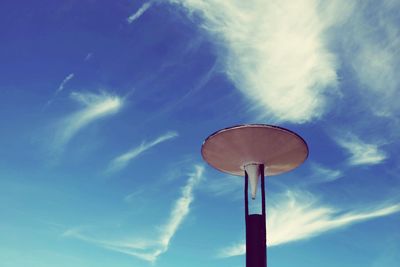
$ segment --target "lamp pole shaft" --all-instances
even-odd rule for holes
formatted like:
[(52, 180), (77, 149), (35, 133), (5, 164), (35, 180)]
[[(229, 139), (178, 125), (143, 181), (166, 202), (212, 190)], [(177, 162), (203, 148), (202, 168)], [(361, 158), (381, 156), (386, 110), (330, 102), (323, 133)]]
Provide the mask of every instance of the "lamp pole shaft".
[(266, 218), (265, 195), (265, 186), (264, 165), (260, 164), (259, 166), (261, 182), (261, 192), (262, 210), (262, 214), (249, 214), (248, 197), (248, 175), (245, 170), (245, 197), (245, 212), (246, 234), (246, 267), (267, 267), (266, 246)]

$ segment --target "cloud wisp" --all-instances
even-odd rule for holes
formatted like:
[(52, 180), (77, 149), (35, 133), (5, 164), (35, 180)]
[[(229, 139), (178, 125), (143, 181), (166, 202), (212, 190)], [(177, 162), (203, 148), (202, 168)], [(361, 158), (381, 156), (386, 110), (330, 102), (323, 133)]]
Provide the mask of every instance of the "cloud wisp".
[(130, 24), (137, 20), (139, 18), (152, 6), (152, 2), (145, 2), (138, 10), (127, 18), (127, 22)]
[(398, 26), (398, 12), (400, 9), (400, 5), (398, 1), (385, 0), (376, 3), (372, 1), (365, 1), (357, 2), (356, 11), (352, 15), (346, 27), (345, 35), (351, 35), (351, 37), (341, 36), (342, 44), (346, 53), (345, 56), (348, 60), (353, 71), (361, 86), (359, 87), (362, 91), (361, 97), (365, 98), (368, 108), (372, 110), (377, 116), (398, 116), (400, 111), (397, 99), (400, 95), (398, 89), (400, 85), (398, 74), (400, 71), (400, 60), (399, 56), (400, 50), (400, 30)]
[(65, 78), (61, 83), (57, 89), (55, 94), (57, 95), (59, 93), (64, 90), (65, 85), (72, 79), (74, 78), (74, 73), (72, 73), (67, 76)]
[[(389, 204), (366, 209), (360, 209), (347, 211), (338, 209), (328, 206), (321, 205), (315, 197), (309, 194), (288, 191), (284, 197), (277, 202), (274, 201), (270, 202), (270, 207), (267, 220), (268, 238), (267, 242), (269, 247), (276, 246), (307, 239), (317, 236), (329, 231), (346, 227), (356, 223), (371, 219), (390, 215), (395, 213), (400, 212), (400, 204)], [(241, 255), (245, 254), (245, 245), (243, 241), (223, 249), (219, 253), (219, 257), (228, 257)]]
[(74, 78), (74, 73), (71, 73), (65, 77), (58, 87), (53, 95), (53, 97), (49, 100), (48, 101), (44, 107), (45, 108), (53, 102), (55, 97), (61, 92), (63, 91), (65, 86), (68, 82)]
[(136, 190), (135, 191), (130, 193), (125, 196), (124, 196), (123, 200), (128, 203), (133, 202), (134, 198), (135, 199), (145, 191), (143, 190), (145, 189), (141, 188)]
[(204, 190), (213, 195), (218, 197), (221, 196), (229, 196), (229, 198), (235, 200), (242, 199), (243, 195), (243, 190), (244, 180), (239, 177), (234, 176), (230, 175), (225, 175), (225, 176), (210, 180), (204, 186)]
[(176, 201), (174, 206), (171, 212), (168, 221), (161, 228), (162, 235), (160, 235), (159, 242), (162, 246), (161, 253), (165, 252), (168, 248), (171, 240), (174, 235), (183, 221), (189, 213), (190, 209), (190, 205), (193, 201), (193, 190), (195, 186), (197, 186), (203, 177), (204, 167), (199, 165), (195, 166), (195, 170), (190, 176), (186, 185), (182, 188), (181, 193), (181, 197)]
[(108, 115), (114, 114), (118, 112), (123, 105), (123, 99), (115, 95), (113, 95), (103, 92), (98, 94), (90, 93), (73, 92), (69, 95), (72, 99), (84, 106), (81, 110), (74, 113), (63, 120), (58, 131), (56, 138), (56, 143), (57, 147), (61, 147), (66, 144), (69, 140), (83, 128), (91, 123)]
[(112, 160), (110, 164), (109, 163), (108, 171), (111, 172), (120, 170), (127, 166), (130, 161), (137, 157), (144, 152), (161, 143), (178, 136), (178, 132), (170, 131), (160, 136), (154, 140), (150, 142), (142, 142), (138, 147), (134, 148)]
[(133, 256), (149, 262), (155, 262), (159, 256), (168, 251), (172, 239), (190, 212), (190, 206), (194, 199), (194, 190), (202, 179), (203, 175), (204, 167), (199, 165), (195, 165), (194, 172), (190, 174), (186, 184), (181, 190), (181, 195), (175, 202), (170, 212), (169, 217), (165, 223), (158, 228), (158, 236), (152, 238), (136, 239), (124, 239), (115, 241), (105, 240), (90, 237), (82, 233), (82, 231), (78, 228), (70, 229), (64, 232), (62, 236), (74, 238), (100, 246), (107, 249), (119, 252)]
[(222, 48), (225, 65), (225, 72), (235, 85), (251, 102), (251, 107), (257, 108), (262, 116), (273, 116), (276, 120), (303, 123), (322, 116), (327, 107), (327, 94), (332, 93), (337, 85), (337, 78), (336, 71), (337, 65), (335, 56), (327, 48), (325, 37), (325, 33), (335, 22), (332, 17), (326, 18), (320, 14), (320, 6), (316, 0), (303, 0), (299, 1), (281, 0), (266, 1), (262, 0), (242, 1), (209, 1), (195, 0), (189, 1), (175, 0), (169, 2), (182, 6), (191, 15), (195, 14), (202, 18), (202, 26)]
[(311, 163), (311, 167), (312, 175), (308, 177), (308, 181), (305, 182), (331, 182), (336, 180), (342, 177), (344, 173), (340, 170), (336, 170), (328, 168), (325, 166), (315, 163)]
[(351, 155), (348, 161), (350, 165), (371, 165), (378, 164), (382, 162), (386, 159), (386, 154), (380, 150), (378, 144), (369, 144), (362, 141), (357, 137), (353, 135), (347, 135), (347, 136), (340, 138), (336, 140), (339, 145), (348, 151)]
[(94, 53), (89, 52), (91, 53), (89, 53), (85, 56), (84, 61), (88, 61), (92, 58), (93, 54)]

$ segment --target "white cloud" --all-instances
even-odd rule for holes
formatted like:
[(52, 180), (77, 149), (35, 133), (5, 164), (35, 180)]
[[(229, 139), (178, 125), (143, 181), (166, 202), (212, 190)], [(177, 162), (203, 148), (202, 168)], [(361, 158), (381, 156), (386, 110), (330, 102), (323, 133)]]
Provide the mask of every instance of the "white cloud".
[(134, 22), (136, 20), (141, 16), (142, 16), (144, 12), (145, 12), (151, 7), (152, 3), (150, 2), (145, 2), (135, 13), (131, 15), (127, 18), (127, 22), (130, 24)]
[(190, 206), (194, 199), (193, 191), (202, 179), (203, 175), (204, 167), (197, 165), (195, 167), (195, 171), (189, 175), (189, 178), (186, 184), (181, 190), (181, 196), (176, 201), (165, 224), (158, 227), (158, 237), (139, 239), (124, 239), (115, 241), (103, 240), (95, 238), (92, 238), (82, 233), (81, 229), (77, 228), (71, 229), (64, 232), (63, 236), (72, 237), (87, 242), (92, 243), (110, 250), (112, 250), (127, 254), (151, 262), (155, 262), (160, 255), (166, 252), (169, 248), (171, 240), (190, 211)]
[(56, 137), (56, 145), (61, 146), (65, 144), (80, 130), (84, 127), (93, 122), (108, 115), (118, 112), (123, 105), (123, 99), (115, 95), (111, 95), (107, 93), (103, 92), (99, 94), (89, 93), (72, 92), (70, 96), (74, 100), (78, 102), (85, 107), (69, 116), (62, 122), (59, 130)]
[(352, 155), (349, 159), (349, 165), (369, 165), (378, 164), (382, 162), (386, 159), (386, 154), (380, 150), (378, 144), (369, 144), (362, 141), (357, 137), (353, 135), (347, 135), (347, 136), (337, 139), (337, 143), (348, 151)]
[(53, 102), (55, 97), (61, 92), (63, 91), (65, 86), (70, 80), (74, 78), (74, 73), (70, 73), (72, 74), (67, 75), (60, 84), (56, 90), (52, 98), (48, 101), (44, 107), (45, 108)]
[[(341, 210), (328, 206), (323, 205), (312, 195), (302, 192), (296, 192), (288, 191), (285, 197), (277, 200), (279, 201), (269, 201), (269, 208), (267, 214), (267, 242), (269, 247), (285, 244), (296, 241), (308, 239), (329, 231), (349, 226), (355, 223), (371, 219), (386, 216), (395, 213), (400, 212), (400, 204), (394, 204), (365, 209), (352, 210), (352, 211)], [(226, 257), (241, 255), (245, 253), (245, 243), (241, 242), (220, 250), (219, 256)]]
[(338, 170), (331, 169), (316, 163), (311, 163), (311, 167), (312, 173), (311, 177), (309, 179), (314, 182), (330, 182), (335, 180), (338, 179), (343, 176), (343, 175), (342, 171)]
[(346, 26), (344, 38), (340, 32), (343, 43), (343, 47), (346, 53), (345, 56), (351, 66), (354, 73), (360, 84), (361, 92), (360, 97), (376, 115), (392, 116), (400, 111), (397, 99), (400, 95), (399, 91), (400, 85), (398, 74), (400, 71), (400, 60), (399, 56), (400, 50), (400, 30), (398, 26), (398, 14), (400, 10), (400, 5), (398, 1), (391, 1), (386, 0), (378, 2), (366, 1), (359, 2)]
[(111, 171), (116, 171), (121, 169), (125, 167), (128, 163), (141, 154), (151, 148), (163, 142), (176, 137), (179, 135), (175, 132), (171, 131), (172, 132), (168, 132), (165, 134), (160, 136), (154, 140), (150, 142), (143, 142), (137, 147), (119, 156), (112, 160), (109, 166), (108, 170)]
[(330, 12), (338, 12), (329, 16), (321, 15), (321, 6), (318, 0), (303, 0), (299, 1), (283, 0), (222, 1), (210, 0), (206, 1), (198, 0), (170, 0), (170, 2), (181, 5), (192, 15), (199, 15), (203, 20), (202, 26), (216, 41), (222, 47), (220, 55), (224, 56), (226, 73), (240, 91), (252, 102), (252, 106), (258, 108), (263, 116), (273, 116), (276, 120), (301, 123), (320, 117), (326, 111), (327, 97), (337, 85), (336, 64), (335, 56), (328, 50), (324, 34), (327, 29), (341, 17), (339, 10), (330, 8)]
[(64, 79), (59, 86), (56, 91), (56, 95), (57, 94), (64, 90), (65, 85), (74, 77), (74, 74), (72, 73), (70, 74), (64, 78)]
[(199, 183), (202, 178), (203, 170), (204, 172), (204, 167), (200, 166), (196, 166), (195, 171), (190, 177), (186, 185), (182, 189), (181, 193), (182, 193), (181, 197), (177, 200), (174, 207), (171, 212), (170, 217), (166, 224), (161, 227), (162, 231), (162, 235), (160, 237), (160, 242), (163, 246), (165, 251), (168, 248), (170, 241), (180, 225), (189, 212), (190, 210), (190, 205), (193, 200), (193, 188)]
[(207, 183), (207, 184), (204, 185), (204, 189), (208, 192), (216, 196), (220, 196), (227, 195), (234, 198), (234, 199), (238, 198), (242, 199), (243, 197), (243, 193), (244, 179), (241, 177), (234, 176), (230, 175), (224, 175), (226, 176), (216, 178), (214, 179), (209, 179)]
[(221, 249), (221, 250), (218, 255), (219, 257), (223, 258), (237, 256), (242, 255), (246, 253), (246, 246), (244, 242), (239, 242), (228, 247)]
[(141, 188), (139, 189), (138, 189), (131, 193), (125, 196), (123, 199), (125, 202), (129, 203), (133, 202), (134, 198), (135, 199), (145, 191), (143, 190), (145, 189)]

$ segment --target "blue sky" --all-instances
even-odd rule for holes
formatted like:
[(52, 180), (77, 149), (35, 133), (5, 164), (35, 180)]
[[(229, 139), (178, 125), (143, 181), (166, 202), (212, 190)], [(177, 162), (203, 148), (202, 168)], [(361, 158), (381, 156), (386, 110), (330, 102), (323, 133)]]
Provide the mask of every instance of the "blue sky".
[(243, 180), (216, 171), (202, 161), (200, 147), (205, 138), (218, 129), (245, 123), (263, 123), (279, 125), (297, 132), (307, 141), (310, 151), (309, 159), (296, 170), (283, 175), (267, 178), (268, 263), (272, 266), (364, 266), (374, 267), (395, 266), (400, 260), (400, 180), (399, 176), (400, 90), (400, 2), (395, 0), (374, 1), (262, 0), (241, 1), (187, 0), (143, 1), (71, 1), (2, 1), (0, 5), (0, 60), (1, 64), (0, 133), (0, 262), (3, 267), (101, 266), (244, 266), (244, 211), (242, 195)]

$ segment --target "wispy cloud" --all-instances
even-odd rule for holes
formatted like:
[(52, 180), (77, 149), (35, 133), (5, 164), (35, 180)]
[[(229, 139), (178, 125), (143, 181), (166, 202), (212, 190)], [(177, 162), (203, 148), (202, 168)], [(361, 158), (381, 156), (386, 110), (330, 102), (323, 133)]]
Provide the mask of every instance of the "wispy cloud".
[(83, 109), (74, 113), (63, 120), (58, 131), (56, 138), (56, 146), (62, 146), (68, 142), (74, 135), (84, 127), (93, 122), (108, 115), (118, 112), (123, 105), (123, 99), (117, 96), (102, 92), (98, 94), (90, 93), (73, 92), (69, 95), (73, 100), (83, 105)]
[(132, 202), (135, 199), (145, 191), (143, 190), (145, 189), (141, 188), (136, 190), (135, 191), (128, 194), (129, 195), (124, 196), (123, 200), (128, 203)]
[(135, 13), (131, 15), (127, 18), (127, 22), (130, 24), (134, 22), (136, 20), (141, 16), (142, 16), (144, 12), (145, 12), (152, 6), (152, 2), (145, 2)]
[(190, 211), (190, 205), (193, 200), (193, 189), (201, 180), (203, 176), (204, 167), (200, 166), (195, 166), (195, 172), (191, 174), (191, 175), (187, 183), (182, 189), (181, 193), (181, 197), (176, 201), (174, 207), (171, 212), (170, 216), (166, 224), (161, 228), (162, 232), (159, 241), (163, 248), (163, 251), (165, 251), (169, 248), (170, 241), (181, 224)]
[(82, 230), (78, 228), (70, 229), (64, 232), (63, 236), (76, 238), (87, 242), (92, 243), (107, 249), (117, 251), (123, 253), (151, 262), (155, 262), (160, 255), (168, 251), (171, 241), (186, 217), (187, 217), (190, 211), (190, 206), (194, 199), (194, 195), (193, 192), (195, 188), (203, 178), (204, 167), (199, 165), (195, 165), (194, 172), (190, 174), (187, 183), (181, 190), (181, 196), (176, 201), (165, 224), (158, 227), (158, 236), (152, 238), (136, 239), (124, 239), (115, 241), (103, 240), (90, 237), (82, 233)]
[(93, 53), (89, 53), (85, 56), (84, 61), (87, 61), (91, 59), (93, 55)]
[(343, 174), (341, 170), (337, 170), (331, 169), (319, 164), (315, 163), (311, 163), (311, 169), (312, 173), (310, 177), (309, 178), (310, 181), (315, 182), (330, 182), (338, 179), (343, 176)]
[[(325, 37), (326, 32), (336, 21), (341, 16), (338, 10), (336, 16), (321, 16), (319, 1), (313, 0), (303, 0), (299, 1), (283, 0), (266, 1), (262, 0), (242, 1), (234, 1), (170, 0), (170, 2), (180, 5), (191, 14), (200, 15), (203, 20), (202, 26), (222, 47), (221, 56), (225, 62), (225, 70), (227, 74), (237, 87), (263, 115), (274, 116), (276, 120), (301, 123), (320, 117), (325, 111), (327, 107), (327, 97), (337, 85), (337, 78), (336, 71), (337, 65), (335, 56), (327, 48)], [(331, 12), (337, 11), (332, 8)]]
[[(269, 247), (281, 245), (296, 241), (308, 239), (332, 230), (342, 228), (360, 222), (375, 218), (381, 217), (400, 212), (400, 204), (389, 204), (365, 209), (345, 210), (323, 205), (312, 195), (301, 192), (296, 192), (288, 191), (284, 197), (270, 203), (268, 213), (267, 224), (268, 238), (267, 242)], [(245, 246), (244, 241), (220, 250), (219, 256), (226, 257), (241, 255), (245, 253)]]
[(356, 77), (361, 85), (359, 89), (363, 91), (360, 97), (364, 99), (370, 109), (377, 115), (384, 115), (389, 116), (397, 114), (400, 110), (397, 99), (400, 95), (398, 89), (400, 85), (398, 74), (400, 71), (400, 60), (399, 56), (400, 50), (400, 30), (398, 26), (398, 12), (400, 9), (399, 1), (385, 0), (376, 3), (372, 1), (364, 1), (358, 2), (351, 17), (347, 24), (344, 39), (342, 33), (340, 39), (343, 43), (343, 47), (346, 53), (345, 56), (352, 68)]
[(53, 102), (55, 97), (61, 92), (63, 91), (65, 86), (68, 82), (74, 78), (74, 73), (70, 73), (72, 74), (67, 75), (60, 84), (54, 93), (52, 97), (46, 104), (44, 108), (45, 108)]
[(64, 79), (60, 84), (56, 91), (56, 95), (57, 94), (64, 90), (65, 85), (72, 79), (74, 78), (74, 73), (72, 73), (70, 74), (64, 78)]
[(112, 160), (110, 164), (109, 163), (108, 171), (115, 171), (120, 170), (125, 167), (131, 161), (138, 156), (144, 152), (157, 145), (170, 139), (174, 138), (178, 136), (177, 132), (170, 131), (172, 132), (168, 132), (165, 134), (160, 136), (154, 140), (150, 142), (142, 142), (138, 147), (134, 148)]
[(205, 191), (206, 191), (216, 196), (224, 196), (228, 195), (233, 198), (235, 199), (239, 198), (243, 198), (243, 188), (244, 182), (243, 178), (230, 175), (226, 175), (222, 177), (218, 177), (218, 179), (210, 179), (204, 186)]
[(380, 150), (378, 144), (369, 144), (362, 141), (357, 137), (353, 135), (349, 134), (348, 135), (337, 139), (337, 143), (348, 151), (352, 155), (349, 159), (349, 165), (369, 165), (378, 164), (382, 162), (386, 159), (386, 154)]

